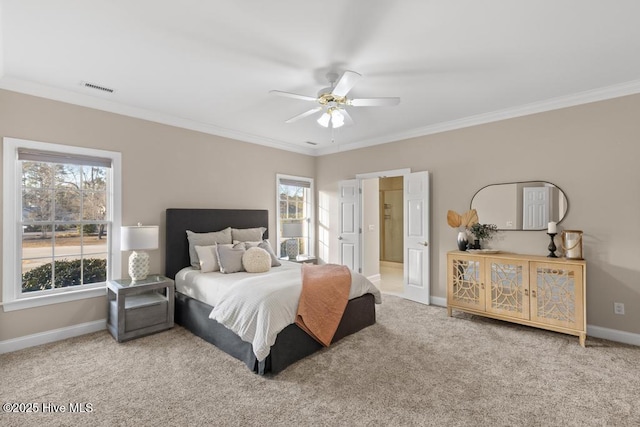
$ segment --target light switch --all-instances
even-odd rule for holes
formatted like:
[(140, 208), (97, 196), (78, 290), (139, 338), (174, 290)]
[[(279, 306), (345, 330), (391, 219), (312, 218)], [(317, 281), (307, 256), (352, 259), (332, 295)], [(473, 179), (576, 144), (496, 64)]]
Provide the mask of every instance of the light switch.
[(370, 224), (369, 227), (369, 231), (373, 231), (375, 230), (375, 226), (372, 224)]

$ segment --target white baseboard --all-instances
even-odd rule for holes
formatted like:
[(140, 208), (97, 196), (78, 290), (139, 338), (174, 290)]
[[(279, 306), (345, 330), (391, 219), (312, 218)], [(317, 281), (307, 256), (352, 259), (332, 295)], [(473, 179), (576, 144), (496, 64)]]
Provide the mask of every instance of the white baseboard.
[(587, 325), (587, 335), (592, 337), (605, 339), (609, 340), (633, 345), (640, 346), (640, 334), (638, 334), (591, 325)]
[(433, 305), (437, 306), (446, 307), (447, 299), (443, 297), (437, 297), (431, 296), (430, 299), (430, 304)]
[(95, 332), (106, 329), (106, 319), (94, 321), (52, 330), (3, 341), (0, 341), (0, 354), (16, 351), (26, 348), (57, 341), (73, 337)]
[[(598, 326), (591, 325), (587, 325), (587, 335), (596, 338), (606, 339), (612, 341), (633, 345), (640, 346), (640, 334), (632, 333), (624, 331), (616, 330)], [(430, 301), (431, 305), (446, 307), (447, 298), (430, 296)]]

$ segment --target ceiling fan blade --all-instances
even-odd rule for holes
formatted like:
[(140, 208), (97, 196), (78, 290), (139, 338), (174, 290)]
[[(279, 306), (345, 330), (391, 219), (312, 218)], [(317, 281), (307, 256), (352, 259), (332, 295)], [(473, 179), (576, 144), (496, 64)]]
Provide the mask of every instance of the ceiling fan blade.
[(343, 97), (352, 89), (362, 76), (358, 73), (351, 71), (345, 71), (336, 84), (332, 92), (332, 94), (336, 96)]
[(354, 122), (352, 118), (345, 108), (340, 110), (340, 111), (344, 117), (344, 121), (346, 125), (350, 125), (354, 124)]
[(387, 97), (385, 98), (370, 98), (352, 99), (348, 101), (348, 105), (360, 107), (361, 106), (394, 106), (400, 103), (400, 97)]
[(308, 101), (317, 101), (317, 99), (318, 98), (309, 96), (292, 93), (275, 90), (271, 90), (269, 93), (284, 97), (286, 97), (303, 100)]
[(293, 117), (285, 121), (285, 123), (292, 123), (296, 121), (311, 115), (322, 110), (322, 107), (320, 106), (307, 111), (303, 113)]

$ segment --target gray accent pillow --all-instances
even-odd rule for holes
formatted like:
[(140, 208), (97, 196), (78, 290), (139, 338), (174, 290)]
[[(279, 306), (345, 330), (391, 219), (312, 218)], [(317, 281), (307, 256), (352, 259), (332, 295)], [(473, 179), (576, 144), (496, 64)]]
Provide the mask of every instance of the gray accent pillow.
[[(195, 248), (199, 259), (199, 263), (200, 269), (203, 273), (210, 272), (215, 272), (220, 271), (220, 267), (218, 262), (218, 258), (216, 249), (217, 243), (216, 245), (202, 246), (196, 245)], [(233, 246), (229, 244), (225, 244), (225, 246), (231, 247)]]
[(211, 246), (217, 244), (232, 244), (231, 232), (231, 228), (227, 227), (226, 229), (220, 231), (214, 232), (198, 233), (188, 230), (186, 232), (189, 244), (189, 253), (191, 266), (196, 269), (200, 269), (200, 261), (197, 253), (195, 249), (195, 245), (202, 246)]
[(265, 250), (270, 254), (271, 258), (271, 266), (274, 267), (281, 266), (281, 264), (279, 261), (268, 240), (264, 240), (258, 244), (257, 247)]
[(242, 258), (245, 252), (244, 245), (237, 244), (233, 247), (229, 247), (225, 245), (216, 245), (216, 249), (220, 268), (220, 272), (226, 274), (240, 272), (245, 270), (242, 263)]
[(243, 242), (250, 241), (262, 241), (264, 233), (267, 229), (264, 227), (258, 227), (256, 228), (252, 228), (240, 229), (232, 228), (231, 230), (232, 240), (235, 240)]

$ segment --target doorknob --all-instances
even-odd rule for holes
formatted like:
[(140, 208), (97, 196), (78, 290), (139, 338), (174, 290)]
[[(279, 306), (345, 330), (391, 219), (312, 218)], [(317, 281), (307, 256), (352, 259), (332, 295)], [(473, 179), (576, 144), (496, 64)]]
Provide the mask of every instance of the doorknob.
[(343, 240), (343, 238), (344, 237), (340, 236), (339, 235), (338, 240)]
[(425, 242), (419, 242), (419, 244), (424, 246), (428, 246), (428, 242), (424, 241)]

